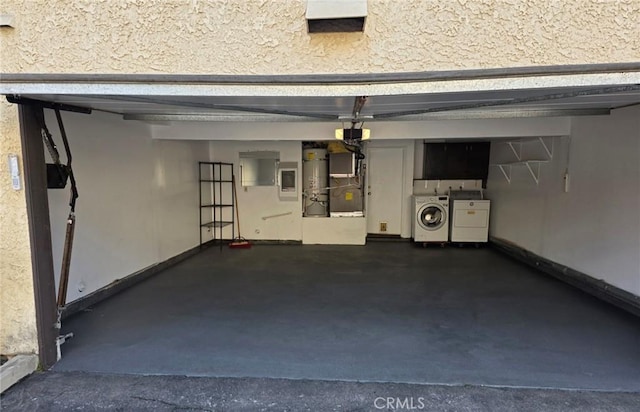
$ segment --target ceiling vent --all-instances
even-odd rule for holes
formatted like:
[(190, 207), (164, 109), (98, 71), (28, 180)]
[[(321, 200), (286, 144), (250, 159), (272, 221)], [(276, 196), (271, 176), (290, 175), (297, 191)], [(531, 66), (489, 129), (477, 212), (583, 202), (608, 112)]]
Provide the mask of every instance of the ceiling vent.
[(367, 0), (307, 0), (306, 20), (307, 19), (309, 33), (328, 33), (351, 32), (363, 32), (367, 13)]

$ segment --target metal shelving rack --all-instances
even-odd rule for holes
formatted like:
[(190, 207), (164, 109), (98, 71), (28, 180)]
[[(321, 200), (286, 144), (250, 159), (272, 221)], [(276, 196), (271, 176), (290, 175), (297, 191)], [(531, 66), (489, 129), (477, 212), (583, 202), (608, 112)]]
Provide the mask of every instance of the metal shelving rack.
[[(224, 227), (231, 225), (231, 239), (235, 238), (235, 200), (233, 194), (233, 186), (234, 182), (233, 169), (233, 163), (215, 162), (199, 162), (199, 215), (200, 245), (203, 246), (203, 230), (213, 230), (213, 241), (218, 241), (222, 249), (223, 231)], [(203, 200), (203, 194), (208, 196)]]

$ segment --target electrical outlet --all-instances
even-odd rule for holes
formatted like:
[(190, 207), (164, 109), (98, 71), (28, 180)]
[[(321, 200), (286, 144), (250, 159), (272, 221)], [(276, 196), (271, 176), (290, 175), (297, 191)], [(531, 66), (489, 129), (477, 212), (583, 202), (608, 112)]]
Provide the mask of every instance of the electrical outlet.
[(387, 222), (380, 222), (380, 232), (386, 232), (387, 230)]

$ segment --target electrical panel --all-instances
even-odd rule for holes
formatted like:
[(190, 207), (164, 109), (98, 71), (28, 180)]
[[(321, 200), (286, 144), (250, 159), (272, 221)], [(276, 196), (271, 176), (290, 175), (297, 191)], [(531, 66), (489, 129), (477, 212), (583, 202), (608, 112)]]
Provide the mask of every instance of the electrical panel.
[(298, 162), (280, 162), (278, 170), (278, 192), (280, 200), (289, 200), (294, 201), (298, 200)]

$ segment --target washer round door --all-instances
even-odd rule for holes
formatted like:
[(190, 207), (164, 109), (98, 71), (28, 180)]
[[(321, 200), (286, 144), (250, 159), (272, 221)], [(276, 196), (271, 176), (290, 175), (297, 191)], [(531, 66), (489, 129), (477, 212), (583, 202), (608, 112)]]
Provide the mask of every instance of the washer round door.
[(444, 209), (441, 205), (433, 204), (427, 204), (420, 209), (418, 214), (417, 219), (421, 227), (425, 229), (431, 231), (440, 229), (445, 223), (446, 219), (446, 213)]

